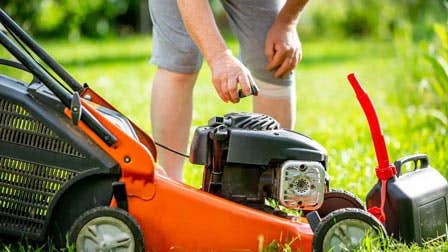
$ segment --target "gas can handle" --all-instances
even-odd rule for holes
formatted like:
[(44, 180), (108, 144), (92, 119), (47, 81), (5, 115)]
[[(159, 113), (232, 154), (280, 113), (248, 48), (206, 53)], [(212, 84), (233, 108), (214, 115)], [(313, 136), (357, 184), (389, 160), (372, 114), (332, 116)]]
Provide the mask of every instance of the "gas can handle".
[[(426, 154), (415, 154), (400, 159), (394, 162), (397, 172), (397, 176), (401, 176), (401, 167), (406, 163), (412, 161), (414, 162), (414, 170), (418, 169), (418, 168), (422, 169), (423, 168), (427, 168), (429, 165), (429, 160)], [(418, 161), (420, 161), (420, 166), (418, 166)]]

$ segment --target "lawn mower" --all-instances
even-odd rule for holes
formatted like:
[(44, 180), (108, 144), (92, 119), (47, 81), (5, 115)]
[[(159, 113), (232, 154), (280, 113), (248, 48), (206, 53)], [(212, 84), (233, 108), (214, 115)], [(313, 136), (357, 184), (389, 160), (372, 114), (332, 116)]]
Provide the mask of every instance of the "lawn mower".
[[(273, 242), (289, 246), (294, 251), (345, 251), (357, 248), (366, 236), (380, 237), (389, 234), (410, 242), (422, 242), (443, 236), (447, 220), (446, 198), (448, 193), (448, 183), (435, 169), (431, 168), (426, 155), (415, 155), (390, 164), (377, 118), (370, 100), (353, 76), (349, 78), (368, 117), (377, 152), (379, 164), (377, 171), (379, 182), (367, 196), (367, 210), (361, 201), (351, 193), (330, 188), (327, 153), (323, 147), (311, 138), (296, 132), (280, 128), (278, 122), (269, 116), (251, 113), (232, 113), (211, 118), (207, 125), (197, 128), (190, 148), (190, 162), (204, 166), (202, 187), (197, 189), (168, 178), (157, 162), (156, 144), (148, 135), (87, 85), (79, 83), (4, 12), (0, 9), (0, 21), (9, 35), (0, 31), (0, 43), (19, 61), (1, 60), (1, 65), (18, 69), (31, 73), (34, 79), (29, 83), (0, 74), (0, 240), (15, 241), (22, 239), (37, 242), (45, 242), (49, 236), (61, 247), (67, 242), (75, 245), (78, 251), (260, 251)], [(417, 170), (400, 176), (400, 166), (410, 161), (418, 163)], [(269, 199), (279, 203), (279, 207), (266, 204)], [(301, 211), (302, 216), (290, 215), (291, 210)]]

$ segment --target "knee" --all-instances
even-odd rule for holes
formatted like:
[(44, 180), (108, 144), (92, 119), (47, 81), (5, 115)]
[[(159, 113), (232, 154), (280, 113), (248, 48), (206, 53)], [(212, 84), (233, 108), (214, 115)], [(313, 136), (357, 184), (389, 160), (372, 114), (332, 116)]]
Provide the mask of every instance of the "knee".
[(197, 76), (198, 72), (188, 73), (183, 73), (169, 70), (159, 67), (156, 72), (154, 80), (153, 88), (155, 87), (158, 89), (164, 89), (169, 88), (170, 90), (175, 89), (172, 91), (188, 91), (193, 89)]
[(295, 80), (295, 76), (294, 71), (282, 78), (276, 78), (273, 71), (266, 70), (266, 66), (268, 63), (267, 59), (264, 53), (260, 47), (258, 50), (252, 49), (254, 50), (247, 52), (241, 54), (243, 62), (248, 68), (251, 72), (252, 76), (259, 80), (273, 85), (285, 87), (283, 86), (292, 86)]
[(258, 86), (259, 90), (260, 88), (259, 94), (260, 96), (273, 99), (293, 99), (295, 96), (295, 85), (294, 83), (289, 85), (277, 85), (260, 80), (256, 78), (255, 81)]

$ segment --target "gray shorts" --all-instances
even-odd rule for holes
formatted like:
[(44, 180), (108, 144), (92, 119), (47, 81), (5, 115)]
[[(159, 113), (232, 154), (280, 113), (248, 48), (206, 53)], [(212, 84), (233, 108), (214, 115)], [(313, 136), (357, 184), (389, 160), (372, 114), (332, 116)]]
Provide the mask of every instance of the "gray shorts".
[[(227, 14), (230, 26), (239, 41), (240, 47), (240, 58), (243, 64), (250, 70), (253, 77), (265, 82), (277, 85), (290, 86), (294, 81), (294, 73), (289, 74), (287, 77), (280, 79), (274, 77), (274, 73), (264, 69), (267, 63), (267, 60), (264, 53), (264, 47), (267, 32), (272, 25), (280, 10), (284, 4), (285, 0), (221, 0), (223, 6)], [(149, 8), (153, 25), (153, 45), (151, 63), (168, 70), (181, 73), (191, 73), (199, 71), (202, 63), (202, 56), (198, 48), (192, 40), (185, 28), (177, 6), (176, 0), (149, 0)]]

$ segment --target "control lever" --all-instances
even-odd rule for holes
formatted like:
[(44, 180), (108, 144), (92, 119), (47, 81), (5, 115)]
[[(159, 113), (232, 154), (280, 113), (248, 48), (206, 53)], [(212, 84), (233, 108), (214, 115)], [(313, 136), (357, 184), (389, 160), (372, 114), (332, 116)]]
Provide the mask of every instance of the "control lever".
[(81, 119), (82, 113), (82, 109), (81, 100), (80, 96), (78, 92), (74, 92), (72, 97), (71, 102), (70, 109), (72, 117), (72, 121), (74, 125), (78, 125), (78, 123)]

